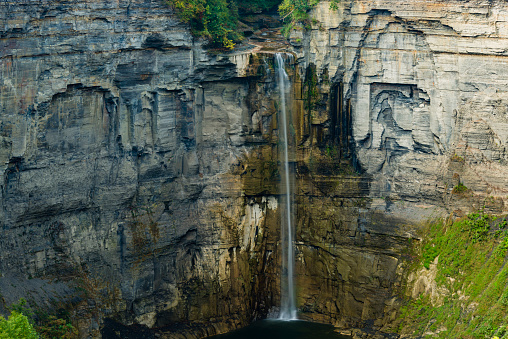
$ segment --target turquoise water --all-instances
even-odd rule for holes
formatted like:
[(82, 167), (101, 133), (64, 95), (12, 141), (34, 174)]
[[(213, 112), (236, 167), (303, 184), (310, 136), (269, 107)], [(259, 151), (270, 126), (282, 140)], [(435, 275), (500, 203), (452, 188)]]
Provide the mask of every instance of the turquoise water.
[(210, 337), (214, 339), (351, 339), (347, 336), (342, 336), (334, 332), (334, 326), (301, 321), (262, 320), (264, 321), (258, 321), (244, 328), (226, 334)]

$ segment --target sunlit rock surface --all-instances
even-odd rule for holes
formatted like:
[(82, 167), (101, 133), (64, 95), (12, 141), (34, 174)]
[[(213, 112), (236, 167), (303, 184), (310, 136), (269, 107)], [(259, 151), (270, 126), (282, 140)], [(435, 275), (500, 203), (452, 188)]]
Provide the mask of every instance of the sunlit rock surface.
[[(471, 210), (483, 208), (492, 213), (505, 213), (508, 170), (506, 165), (507, 123), (507, 21), (508, 7), (502, 1), (341, 1), (337, 10), (330, 10), (330, 2), (322, 1), (311, 13), (310, 25), (293, 31), (291, 38), (303, 78), (309, 76), (309, 69), (313, 70), (319, 94), (311, 108), (309, 134), (306, 145), (311, 148), (325, 140), (322, 150), (325, 155), (346, 154), (361, 176), (358, 187), (344, 186), (348, 178), (334, 180), (328, 173), (313, 182), (318, 190), (305, 189), (299, 208), (301, 212), (298, 246), (301, 250), (299, 265), (301, 302), (309, 317), (346, 327), (372, 323), (374, 328), (387, 330), (396, 313), (400, 280), (408, 256), (407, 247), (413, 240), (425, 236), (420, 231), (427, 221), (453, 212), (458, 217)], [(301, 161), (311, 165), (316, 159), (303, 152)], [(460, 183), (469, 189), (458, 194), (452, 189)], [(311, 178), (318, 177), (310, 170)]]

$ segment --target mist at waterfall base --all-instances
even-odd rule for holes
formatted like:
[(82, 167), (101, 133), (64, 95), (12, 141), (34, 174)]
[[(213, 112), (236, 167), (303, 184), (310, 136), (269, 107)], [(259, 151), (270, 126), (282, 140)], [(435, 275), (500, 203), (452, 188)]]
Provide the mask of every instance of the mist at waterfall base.
[(350, 339), (350, 337), (337, 334), (332, 325), (328, 325), (303, 321), (286, 321), (272, 319), (274, 320), (268, 320), (258, 321), (244, 328), (226, 334), (210, 337), (216, 339), (300, 339)]

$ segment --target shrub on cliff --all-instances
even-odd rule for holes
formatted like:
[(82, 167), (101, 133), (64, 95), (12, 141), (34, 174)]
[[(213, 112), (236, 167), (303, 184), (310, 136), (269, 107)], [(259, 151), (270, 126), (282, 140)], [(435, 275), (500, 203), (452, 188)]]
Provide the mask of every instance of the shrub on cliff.
[[(508, 339), (508, 331), (505, 324), (508, 317), (508, 243), (507, 216), (493, 216), (481, 210), (456, 220), (431, 224), (425, 235), (421, 248), (408, 277), (418, 276), (429, 280), (420, 285), (425, 280), (419, 279), (408, 280), (407, 299), (401, 309), (398, 331), (402, 334), (410, 334), (414, 337), (427, 336), (431, 333), (434, 338), (491, 338), (495, 336), (502, 339)], [(434, 274), (421, 269), (420, 264), (429, 269), (432, 262), (437, 263), (433, 268)], [(408, 298), (422, 286), (425, 286), (417, 298)]]
[(47, 339), (73, 339), (78, 337), (78, 330), (64, 319), (58, 318), (54, 316), (49, 315), (41, 321), (41, 325), (37, 327), (38, 332), (40, 333), (42, 338)]
[[(74, 339), (78, 337), (78, 331), (70, 322), (68, 315), (65, 311), (61, 313), (59, 318), (44, 311), (38, 310), (34, 312), (25, 299), (21, 298), (18, 303), (13, 303), (9, 308), (11, 315), (7, 321), (0, 316), (0, 339), (30, 339), (34, 338), (49, 339)], [(4, 327), (5, 325), (8, 331), (4, 333)], [(36, 337), (30, 336), (31, 333), (35, 333)]]
[(209, 39), (213, 47), (224, 47), (230, 49), (234, 48), (235, 42), (242, 37), (235, 31), (238, 21), (238, 8), (235, 1), (219, 0), (167, 0), (168, 4), (174, 8), (178, 16), (182, 21), (190, 24), (192, 32), (195, 36), (205, 37)]
[(10, 316), (6, 319), (0, 315), (0, 339), (38, 339), (39, 336), (26, 316), (20, 313), (13, 311)]
[[(310, 20), (309, 22), (308, 12), (316, 5), (321, 1), (319, 0), (283, 0), (279, 7), (279, 13), (284, 21), (285, 23), (283, 30), (284, 35), (288, 36), (296, 24), (303, 24), (305, 28), (310, 26)], [(331, 10), (337, 10), (339, 0), (331, 0), (330, 5)]]

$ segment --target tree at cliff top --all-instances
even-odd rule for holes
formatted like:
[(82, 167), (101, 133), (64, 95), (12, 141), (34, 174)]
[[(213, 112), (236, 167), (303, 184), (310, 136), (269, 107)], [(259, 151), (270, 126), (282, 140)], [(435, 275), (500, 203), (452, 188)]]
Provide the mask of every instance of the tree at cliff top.
[(210, 40), (212, 47), (218, 48), (223, 47), (230, 49), (234, 48), (235, 42), (241, 41), (242, 37), (237, 31), (239, 17), (238, 13), (239, 9), (244, 13), (255, 13), (269, 10), (277, 6), (281, 0), (256, 0), (247, 2), (238, 0), (168, 0), (166, 1), (175, 9), (178, 16), (182, 21), (190, 24), (192, 32), (195, 36), (205, 37)]
[[(190, 24), (192, 32), (195, 36), (208, 38), (211, 42), (211, 46), (217, 48), (224, 47), (230, 49), (234, 47), (235, 43), (242, 39), (241, 34), (236, 30), (238, 25), (239, 17), (238, 13), (239, 9), (243, 13), (257, 13), (270, 10), (278, 6), (280, 15), (285, 23), (283, 32), (287, 37), (296, 24), (303, 24), (307, 26), (309, 20), (308, 13), (320, 0), (254, 0), (248, 2), (240, 0), (166, 0), (168, 4), (174, 8), (179, 18), (184, 22)], [(339, 0), (331, 0), (330, 5), (330, 9), (337, 9)]]
[(238, 8), (235, 1), (217, 0), (168, 0), (169, 4), (174, 7), (178, 16), (182, 21), (190, 24), (192, 32), (195, 36), (201, 36), (209, 39), (213, 47), (225, 47), (229, 49), (233, 48), (235, 44), (241, 37), (235, 30), (238, 22)]
[[(316, 5), (321, 1), (319, 0), (283, 0), (279, 7), (279, 13), (284, 21), (285, 22), (283, 34), (288, 37), (292, 29), (298, 24), (302, 24), (306, 27), (309, 26), (309, 17), (308, 12)], [(331, 10), (337, 10), (339, 0), (331, 0), (330, 5)]]

